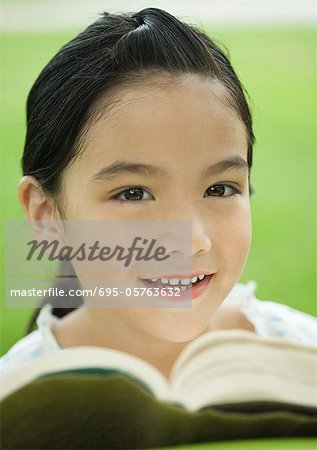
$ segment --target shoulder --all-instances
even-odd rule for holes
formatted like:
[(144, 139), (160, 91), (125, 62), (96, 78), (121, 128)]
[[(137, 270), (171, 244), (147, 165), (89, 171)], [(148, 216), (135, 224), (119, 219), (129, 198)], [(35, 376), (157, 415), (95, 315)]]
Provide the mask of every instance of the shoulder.
[(6, 373), (20, 367), (25, 364), (31, 360), (40, 356), (43, 354), (43, 350), (42, 337), (38, 330), (32, 332), (28, 335), (23, 338), (14, 345), (4, 356), (0, 358), (0, 374)]
[(52, 326), (58, 319), (52, 315), (52, 309), (51, 305), (47, 304), (42, 309), (38, 317), (37, 322), (38, 329), (32, 332), (17, 342), (4, 356), (0, 358), (0, 374), (10, 372), (26, 364), (32, 360), (46, 354), (56, 350), (60, 350), (60, 347), (55, 338), (51, 330)]
[(238, 284), (225, 301), (239, 317), (238, 310), (253, 326), (256, 333), (262, 336), (271, 336), (280, 337), (294, 342), (317, 346), (317, 318), (284, 304), (278, 302), (260, 299), (256, 297), (255, 292), (257, 287), (255, 281), (251, 281), (245, 285)]
[(210, 324), (211, 329), (215, 330), (224, 329), (241, 329), (255, 332), (255, 328), (253, 322), (249, 320), (242, 310), (243, 305), (248, 304), (254, 292), (256, 285), (253, 281), (250, 281), (246, 284), (237, 283), (227, 296), (212, 318)]

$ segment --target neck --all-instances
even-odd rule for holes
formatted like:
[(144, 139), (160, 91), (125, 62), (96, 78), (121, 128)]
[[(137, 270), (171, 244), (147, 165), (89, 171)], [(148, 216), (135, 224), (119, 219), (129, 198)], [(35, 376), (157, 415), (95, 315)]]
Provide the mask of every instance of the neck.
[(120, 316), (119, 308), (115, 309), (94, 309), (82, 307), (57, 322), (53, 327), (52, 331), (59, 344), (62, 348), (66, 348), (80, 346), (93, 346), (109, 348), (125, 352), (142, 359), (156, 367), (160, 372), (168, 378), (176, 359), (187, 343), (188, 342), (169, 342), (148, 334), (132, 326), (128, 320), (123, 320)]

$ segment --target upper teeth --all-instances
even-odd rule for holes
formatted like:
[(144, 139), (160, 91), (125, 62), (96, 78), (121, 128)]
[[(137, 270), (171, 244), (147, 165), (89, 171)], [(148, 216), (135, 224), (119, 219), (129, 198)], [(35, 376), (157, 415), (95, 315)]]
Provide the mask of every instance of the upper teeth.
[(184, 278), (180, 279), (176, 278), (160, 278), (162, 279), (154, 278), (150, 280), (154, 282), (158, 280), (163, 284), (169, 284), (173, 286), (180, 284), (183, 285), (188, 285), (191, 283), (195, 283), (198, 279), (201, 280), (206, 276), (204, 275), (199, 275), (192, 278)]

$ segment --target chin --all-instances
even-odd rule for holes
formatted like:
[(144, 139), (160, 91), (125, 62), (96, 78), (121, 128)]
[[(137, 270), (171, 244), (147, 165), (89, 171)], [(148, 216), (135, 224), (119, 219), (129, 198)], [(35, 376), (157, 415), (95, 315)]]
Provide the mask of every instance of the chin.
[(190, 321), (181, 321), (181, 323), (175, 323), (174, 325), (161, 327), (155, 330), (157, 337), (165, 341), (176, 343), (184, 343), (189, 342), (196, 338), (200, 335), (207, 329), (209, 324), (206, 324), (206, 320), (196, 322), (192, 320)]

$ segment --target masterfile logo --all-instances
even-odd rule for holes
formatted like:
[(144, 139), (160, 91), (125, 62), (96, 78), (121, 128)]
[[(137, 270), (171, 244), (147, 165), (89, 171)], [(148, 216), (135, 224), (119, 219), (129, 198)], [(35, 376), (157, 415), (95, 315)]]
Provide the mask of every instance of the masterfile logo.
[[(192, 273), (192, 228), (191, 221), (36, 221), (14, 222), (7, 222), (6, 232), (5, 282), (6, 286), (6, 305), (10, 307), (35, 307), (39, 305), (39, 296), (54, 296), (54, 304), (61, 308), (77, 307), (79, 296), (89, 298), (89, 304), (94, 307), (171, 307), (171, 303), (166, 303), (170, 296), (177, 296), (180, 288), (169, 285), (151, 288), (144, 281), (151, 279), (160, 279), (167, 274), (185, 274)], [(185, 302), (179, 302), (172, 307), (191, 307), (191, 299)], [(59, 290), (55, 288), (58, 280)]]
[[(148, 239), (142, 239), (142, 237), (136, 237), (133, 241), (132, 245), (126, 249), (118, 245), (113, 249), (108, 246), (100, 246), (100, 242), (96, 241), (90, 246), (85, 242), (81, 243), (77, 249), (68, 245), (60, 247), (60, 242), (57, 240), (50, 241), (46, 240), (39, 241), (33, 240), (26, 244), (31, 246), (26, 258), (29, 262), (34, 256), (40, 261), (46, 254), (49, 260), (70, 261), (75, 260), (82, 261), (86, 260), (91, 261), (98, 259), (101, 261), (108, 261), (112, 259), (117, 259), (117, 261), (124, 261), (124, 266), (127, 267), (131, 264), (132, 259), (138, 261), (142, 260), (149, 261), (153, 259), (160, 261), (165, 260), (171, 256), (166, 254), (166, 248), (160, 246), (155, 248), (156, 239), (152, 239), (148, 245)], [(38, 249), (37, 257), (35, 254)], [(141, 241), (140, 245), (137, 241)]]

